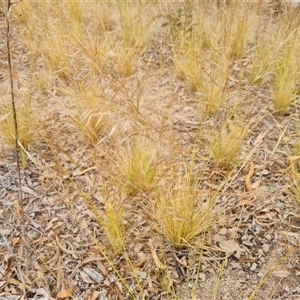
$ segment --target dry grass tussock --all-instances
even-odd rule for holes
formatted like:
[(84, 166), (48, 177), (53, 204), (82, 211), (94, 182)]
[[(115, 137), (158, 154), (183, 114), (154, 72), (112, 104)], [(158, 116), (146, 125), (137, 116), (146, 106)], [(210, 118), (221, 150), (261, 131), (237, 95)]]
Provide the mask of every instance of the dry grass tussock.
[(20, 152), (22, 161), (22, 185), (24, 189), (25, 227), (26, 237), (17, 234), (20, 214), (12, 157), (15, 138), (9, 93), (3, 14), (0, 14), (0, 139), (1, 143), (0, 170), (0, 211), (3, 234), (0, 240), (0, 273), (3, 278), (0, 285), (0, 299), (9, 299), (8, 295), (32, 299), (166, 299), (280, 299), (299, 286), (299, 236), (294, 230), (299, 227), (300, 184), (299, 85), (300, 64), (297, 58), (300, 48), (299, 7), (260, 2), (256, 3), (190, 3), (144, 2), (140, 1), (92, 2), (23, 1), (13, 5), (10, 12), (11, 40)]

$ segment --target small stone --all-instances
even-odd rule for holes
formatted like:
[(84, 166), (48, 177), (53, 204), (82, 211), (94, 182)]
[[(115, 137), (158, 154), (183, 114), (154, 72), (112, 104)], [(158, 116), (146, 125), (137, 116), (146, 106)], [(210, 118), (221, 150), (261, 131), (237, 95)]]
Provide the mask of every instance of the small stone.
[(283, 268), (278, 268), (280, 269), (276, 269), (272, 274), (274, 276), (280, 278), (285, 278), (289, 276), (290, 274), (290, 273), (287, 269)]
[(228, 236), (227, 235), (228, 239), (234, 239), (236, 235), (238, 229), (235, 227), (228, 229), (228, 234), (227, 232)]
[(267, 234), (266, 236), (265, 234), (265, 238), (268, 240), (271, 240), (272, 238), (272, 236)]
[(290, 288), (287, 286), (285, 286), (284, 289), (286, 292), (290, 292)]
[(244, 245), (251, 247), (253, 246), (253, 243), (248, 240), (246, 240), (242, 242)]
[(187, 112), (195, 110), (192, 108), (194, 107), (189, 106), (185, 106), (182, 110), (182, 112)]
[(261, 171), (260, 174), (263, 175), (269, 175), (270, 173), (271, 172), (265, 169)]
[(205, 273), (201, 273), (200, 272), (199, 277), (202, 281), (205, 281), (206, 280), (206, 276)]
[(253, 263), (250, 268), (251, 271), (254, 271), (257, 267), (258, 265), (255, 263)]
[(227, 228), (221, 228), (220, 231), (221, 236), (222, 235), (226, 235), (228, 231)]
[(263, 273), (262, 271), (258, 273), (257, 276), (261, 278), (265, 276), (264, 271)]
[(262, 250), (266, 253), (268, 253), (270, 248), (269, 244), (263, 244), (262, 246)]
[(224, 237), (220, 236), (222, 235), (216, 234), (213, 236), (213, 240), (216, 242), (220, 242), (224, 240)]

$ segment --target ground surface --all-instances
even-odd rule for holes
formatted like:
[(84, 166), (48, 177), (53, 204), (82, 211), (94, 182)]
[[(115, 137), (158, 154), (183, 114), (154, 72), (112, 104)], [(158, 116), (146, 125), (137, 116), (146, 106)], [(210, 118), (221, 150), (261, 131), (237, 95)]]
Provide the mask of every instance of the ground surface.
[[(200, 257), (197, 249), (174, 250), (165, 240), (153, 235), (149, 219), (145, 220), (140, 203), (144, 200), (134, 196), (128, 204), (128, 219), (135, 226), (129, 226), (129, 239), (125, 252), (115, 256), (110, 252), (103, 232), (97, 222), (96, 214), (91, 207), (103, 214), (104, 208), (99, 192), (100, 178), (105, 177), (107, 163), (106, 156), (115, 150), (116, 144), (113, 134), (98, 146), (90, 147), (67, 122), (68, 117), (50, 94), (44, 93), (36, 104), (45, 128), (40, 129), (44, 141), (28, 150), (28, 165), (21, 173), (24, 203), (26, 240), (22, 239), (20, 228), (20, 209), (17, 204), (19, 197), (16, 165), (13, 150), (4, 143), (0, 143), (0, 226), (1, 230), (0, 247), (0, 299), (27, 299), (42, 299), (131, 299), (125, 287), (125, 282), (137, 299), (141, 299), (141, 289), (145, 299), (175, 299), (174, 295), (164, 292), (172, 290), (177, 299), (190, 299), (194, 287), (194, 299), (248, 299), (253, 292), (258, 289), (254, 299), (300, 299), (300, 214), (290, 190), (293, 179), (289, 148), (297, 131), (298, 113), (300, 109), (300, 98), (296, 101), (285, 116), (277, 116), (274, 112), (270, 95), (262, 88), (255, 87), (237, 86), (238, 79), (233, 67), (230, 85), (230, 100), (245, 98), (239, 108), (249, 127), (249, 132), (241, 152), (241, 163), (233, 170), (221, 192), (219, 186), (225, 176), (223, 171), (215, 168), (207, 147), (213, 134), (209, 130), (219, 124), (218, 115), (206, 118), (201, 127), (202, 132), (199, 150), (195, 159), (194, 174), (201, 174), (198, 193), (220, 192), (218, 201), (221, 205), (223, 218), (209, 232), (207, 238), (211, 245)], [(164, 131), (169, 132), (188, 158), (194, 146), (195, 139), (199, 132), (199, 106), (196, 94), (190, 93), (184, 83), (174, 78), (172, 59), (169, 49), (154, 39), (139, 60), (138, 70), (133, 76), (123, 79), (122, 85), (132, 91), (142, 81), (144, 86), (141, 104), (145, 112), (149, 112), (155, 127), (157, 116), (161, 115), (167, 102), (171, 103)], [(0, 87), (4, 92), (7, 87), (5, 53), (5, 40), (1, 38), (1, 79)], [(168, 272), (159, 267), (158, 257), (167, 264)], [(50, 139), (54, 140), (52, 148), (45, 142)], [(83, 200), (82, 192), (89, 197), (89, 202)], [(242, 65), (240, 61), (235, 61), (234, 66)], [(243, 62), (247, 69), (247, 58)], [(133, 265), (128, 264), (128, 256)], [(122, 277), (116, 275), (115, 268)], [(104, 254), (110, 257), (109, 262)], [(205, 172), (201, 172), (206, 165)]]

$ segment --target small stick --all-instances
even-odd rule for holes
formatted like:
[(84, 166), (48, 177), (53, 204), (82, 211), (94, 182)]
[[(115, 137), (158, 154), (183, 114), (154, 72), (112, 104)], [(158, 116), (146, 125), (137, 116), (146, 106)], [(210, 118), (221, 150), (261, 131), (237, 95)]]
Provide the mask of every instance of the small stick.
[(19, 151), (18, 132), (18, 128), (16, 108), (15, 104), (14, 89), (13, 70), (13, 66), (11, 54), (10, 37), (10, 28), (9, 15), (10, 9), (12, 5), (19, 2), (11, 2), (11, 0), (7, 0), (7, 10), (5, 11), (6, 29), (7, 54), (10, 79), (10, 89), (12, 109), (13, 113), (15, 136), (15, 155), (17, 167), (18, 186), (20, 195), (19, 200), (20, 211), (21, 219), (21, 232), (24, 240), (25, 238), (25, 226), (24, 213), (23, 198), (23, 194), (21, 180), (20, 166), (19, 157)]

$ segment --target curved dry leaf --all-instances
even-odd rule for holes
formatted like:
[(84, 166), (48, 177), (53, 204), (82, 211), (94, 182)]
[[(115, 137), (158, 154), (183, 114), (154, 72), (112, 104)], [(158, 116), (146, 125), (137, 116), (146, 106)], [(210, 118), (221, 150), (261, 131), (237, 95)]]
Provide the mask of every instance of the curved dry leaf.
[(289, 276), (290, 274), (290, 273), (287, 269), (283, 268), (278, 268), (280, 269), (276, 269), (272, 274), (274, 276), (280, 278), (285, 278)]
[(88, 294), (88, 299), (86, 300), (92, 300), (101, 299), (101, 292), (99, 291), (93, 291), (93, 292), (92, 294)]
[(21, 282), (13, 278), (6, 278), (6, 281), (9, 283), (19, 287), (20, 289), (25, 288), (29, 290), (31, 289), (31, 286)]
[(288, 158), (292, 161), (295, 161), (299, 159), (300, 159), (300, 155), (296, 155), (298, 156), (291, 156)]
[(4, 273), (3, 276), (7, 277), (11, 277), (11, 276), (15, 269), (16, 263), (13, 257), (9, 257), (6, 263), (6, 268)]
[(15, 207), (15, 211), (18, 218), (21, 218), (21, 210), (20, 205), (18, 201), (15, 201), (14, 205)]
[(104, 279), (102, 275), (94, 269), (93, 268), (85, 267), (83, 269), (86, 274), (88, 274), (88, 275), (93, 281), (97, 283), (101, 283), (103, 280)]
[(148, 275), (148, 273), (143, 271), (137, 270), (139, 269), (134, 269), (134, 274), (138, 276), (138, 277), (142, 279), (146, 279)]
[(232, 240), (224, 240), (226, 241), (222, 241), (219, 243), (219, 247), (226, 252), (230, 254), (233, 254), (235, 252), (234, 256), (237, 258), (240, 258), (242, 250), (238, 243), (236, 241)]
[(245, 199), (246, 200), (240, 200), (237, 204), (237, 206), (249, 206), (253, 204), (255, 202), (253, 200), (249, 200)]
[(261, 180), (259, 179), (256, 181), (251, 185), (253, 190), (259, 187), (261, 182)]
[(156, 252), (156, 250), (153, 245), (153, 241), (150, 239), (149, 240), (149, 244), (152, 256), (153, 259), (156, 266), (160, 269), (164, 270), (168, 267), (162, 263), (159, 258)]
[(57, 244), (62, 251), (68, 254), (75, 255), (76, 255), (75, 251), (73, 250), (68, 249), (60, 243), (58, 236), (56, 234), (56, 240)]
[(91, 279), (89, 275), (85, 272), (83, 271), (81, 271), (79, 272), (82, 279), (85, 283), (91, 284), (95, 283), (95, 281)]
[(58, 293), (57, 298), (60, 299), (64, 299), (72, 296), (72, 291), (69, 289), (63, 289), (62, 291)]
[(101, 261), (97, 261), (97, 266), (103, 275), (106, 276), (108, 275), (108, 272), (106, 268), (102, 263)]
[(37, 196), (37, 195), (32, 189), (27, 186), (22, 186), (22, 191), (25, 193), (35, 196)]
[(264, 134), (260, 133), (259, 134), (256, 138), (253, 144), (254, 146), (258, 145), (262, 143), (265, 135), (265, 132)]
[(103, 260), (103, 258), (99, 256), (95, 257), (97, 256), (92, 256), (94, 257), (89, 257), (85, 258), (82, 262), (78, 264), (77, 268), (78, 268), (90, 262), (98, 261), (99, 260)]
[[(44, 300), (48, 300), (50, 299), (49, 294), (49, 293), (46, 289), (42, 288), (37, 288), (39, 289), (34, 290), (36, 298), (37, 296), (42, 296), (44, 297), (40, 299), (42, 299)], [(39, 299), (41, 298), (39, 297), (37, 298)], [(51, 298), (52, 300), (52, 297)]]
[(251, 183), (251, 177), (253, 176), (254, 170), (254, 163), (252, 162), (250, 162), (249, 171), (248, 175), (246, 176), (245, 181), (246, 187), (249, 193), (253, 193), (253, 191)]
[(283, 231), (282, 230), (278, 232), (280, 233), (280, 234), (284, 236), (290, 236), (298, 239), (300, 238), (300, 234), (299, 234), (295, 232)]

